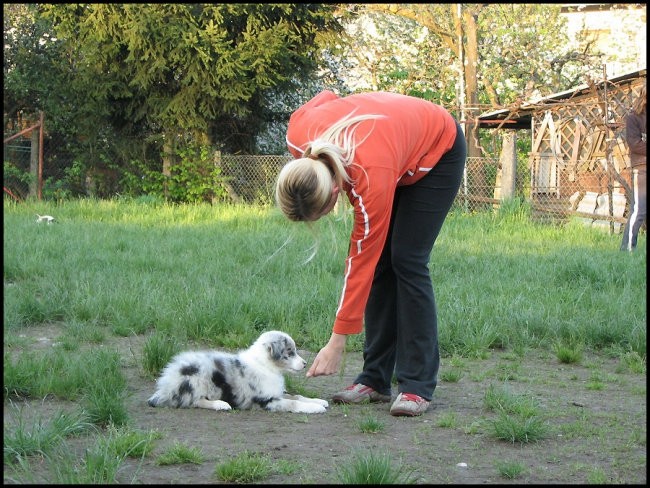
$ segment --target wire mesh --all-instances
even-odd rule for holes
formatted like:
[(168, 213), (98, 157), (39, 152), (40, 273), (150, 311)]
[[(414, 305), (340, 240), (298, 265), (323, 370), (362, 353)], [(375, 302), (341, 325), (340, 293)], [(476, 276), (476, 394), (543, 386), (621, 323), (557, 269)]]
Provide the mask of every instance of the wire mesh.
[[(529, 203), (535, 216), (551, 220), (565, 220), (570, 217), (580, 218), (585, 224), (608, 226), (615, 231), (619, 231), (629, 212), (625, 183), (629, 177), (625, 162), (614, 158), (613, 168), (608, 168), (608, 159), (601, 156), (591, 159), (572, 159), (557, 153), (551, 156), (531, 153), (529, 159), (517, 162), (514, 193), (507, 195)], [(126, 191), (122, 186), (125, 170), (118, 167), (84, 169), (65, 157), (65, 152), (57, 149), (68, 142), (45, 135), (44, 141), (44, 160), (43, 177), (46, 189), (46, 198), (61, 194), (85, 197), (111, 198)], [(291, 159), (291, 155), (240, 155), (222, 154), (215, 150), (214, 164), (220, 166), (221, 184), (226, 188), (226, 200), (263, 205), (273, 204), (275, 181), (280, 169)], [(506, 196), (501, 185), (502, 163), (496, 158), (468, 158), (464, 177), (453, 207), (457, 211), (472, 213), (498, 209)], [(25, 199), (34, 193), (33, 143), (38, 139), (27, 133), (4, 145), (4, 190)]]

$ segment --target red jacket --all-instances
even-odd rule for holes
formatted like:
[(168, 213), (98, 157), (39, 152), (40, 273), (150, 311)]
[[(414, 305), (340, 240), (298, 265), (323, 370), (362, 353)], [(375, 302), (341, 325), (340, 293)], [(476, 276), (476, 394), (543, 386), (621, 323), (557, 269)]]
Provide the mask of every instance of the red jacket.
[(333, 330), (337, 334), (355, 334), (363, 331), (363, 315), (370, 291), (376, 265), (382, 252), (388, 231), (396, 186), (412, 184), (424, 176), (453, 145), (457, 132), (455, 119), (442, 107), (418, 98), (385, 92), (362, 93), (340, 98), (331, 91), (323, 91), (293, 113), (288, 124), (287, 143), (292, 156), (299, 158), (308, 144), (327, 128), (346, 115), (376, 114), (388, 116), (385, 118), (361, 122), (355, 133), (355, 141), (364, 141), (357, 146), (353, 164), (346, 169), (354, 184), (344, 188), (354, 211), (354, 222), (348, 256), (345, 263), (344, 282)]

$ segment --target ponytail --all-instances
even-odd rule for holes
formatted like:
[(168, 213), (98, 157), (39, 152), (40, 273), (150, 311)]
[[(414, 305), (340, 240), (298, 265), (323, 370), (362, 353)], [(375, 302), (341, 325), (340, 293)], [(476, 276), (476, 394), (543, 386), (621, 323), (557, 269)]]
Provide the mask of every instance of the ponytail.
[(329, 204), (335, 184), (338, 188), (343, 188), (344, 183), (350, 184), (354, 183), (345, 168), (353, 164), (356, 147), (364, 142), (365, 138), (357, 143), (354, 139), (354, 134), (360, 122), (367, 120), (382, 118), (384, 116), (368, 114), (354, 117), (350, 114), (334, 124), (308, 144), (301, 158), (289, 162), (280, 171), (276, 184), (276, 203), (289, 219), (295, 221), (311, 221)]

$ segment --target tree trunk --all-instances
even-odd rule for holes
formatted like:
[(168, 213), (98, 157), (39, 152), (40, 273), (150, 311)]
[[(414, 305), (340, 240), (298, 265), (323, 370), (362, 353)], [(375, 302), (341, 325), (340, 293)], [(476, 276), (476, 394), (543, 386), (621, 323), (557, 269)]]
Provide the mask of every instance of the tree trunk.
[(466, 111), (470, 124), (468, 127), (468, 157), (480, 157), (481, 153), (479, 148), (478, 133), (478, 126), (474, 123), (479, 114), (477, 71), (478, 61), (477, 13), (466, 9), (462, 13), (463, 17), (465, 34), (466, 39), (464, 48), (465, 54), (464, 66), (465, 70), (464, 76), (466, 85)]
[(163, 184), (163, 193), (166, 200), (169, 196), (168, 182), (171, 177), (171, 169), (173, 165), (174, 151), (174, 137), (168, 133), (165, 136), (163, 146), (163, 154), (162, 163), (163, 161), (162, 173), (165, 178)]

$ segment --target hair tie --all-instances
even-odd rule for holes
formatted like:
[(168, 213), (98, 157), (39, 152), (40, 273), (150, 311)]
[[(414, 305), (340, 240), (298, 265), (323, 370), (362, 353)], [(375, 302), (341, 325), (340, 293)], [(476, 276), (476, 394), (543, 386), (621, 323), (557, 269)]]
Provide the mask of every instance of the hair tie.
[(303, 153), (303, 157), (307, 158), (317, 161), (321, 160), (319, 156), (314, 154), (311, 152), (311, 148), (309, 148)]

